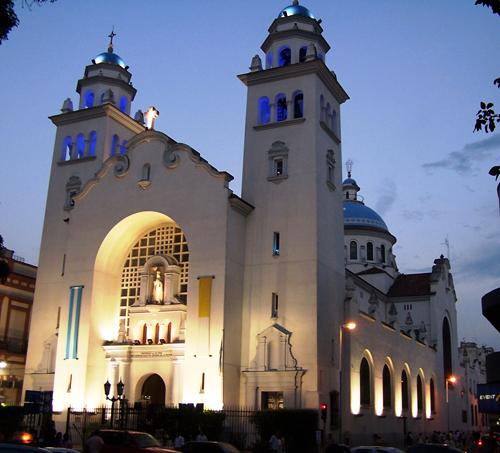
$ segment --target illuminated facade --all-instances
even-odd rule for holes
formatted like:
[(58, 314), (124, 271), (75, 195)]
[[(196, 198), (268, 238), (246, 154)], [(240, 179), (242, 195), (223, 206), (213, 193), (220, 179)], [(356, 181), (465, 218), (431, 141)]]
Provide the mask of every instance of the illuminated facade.
[[(249, 72), (238, 76), (248, 89), (242, 192), (241, 198), (228, 189), (232, 176), (211, 166), (197, 151), (154, 129), (155, 108), (129, 116), (135, 93), (127, 66), (111, 47), (95, 58), (76, 87), (80, 98), (77, 109), (67, 98), (60, 114), (50, 117), (57, 128), (44, 227), (27, 366), (24, 389), (54, 390), (54, 411), (104, 404), (103, 382), (123, 382), (129, 403), (201, 403), (210, 408), (234, 405), (262, 408), (318, 408), (321, 403), (329, 404), (327, 428), (339, 431), (338, 412), (341, 403), (343, 431), (353, 436), (373, 430), (394, 436), (404, 416), (410, 430), (444, 429), (443, 381), (455, 366), (456, 336), (455, 295), (447, 258), (437, 259), (431, 273), (414, 277), (399, 274), (391, 248), (396, 241), (381, 218), (359, 201), (357, 183), (350, 177), (342, 184), (340, 106), (349, 97), (324, 61), (330, 48), (322, 35), (321, 22), (296, 1), (274, 19), (262, 47), (265, 57), (254, 56)], [(356, 331), (344, 332), (343, 324), (350, 319), (358, 324)], [(48, 348), (41, 348), (47, 338), (55, 338)], [(49, 366), (39, 357), (52, 357)], [(344, 377), (340, 396), (340, 368)], [(409, 388), (400, 388), (404, 378)]]

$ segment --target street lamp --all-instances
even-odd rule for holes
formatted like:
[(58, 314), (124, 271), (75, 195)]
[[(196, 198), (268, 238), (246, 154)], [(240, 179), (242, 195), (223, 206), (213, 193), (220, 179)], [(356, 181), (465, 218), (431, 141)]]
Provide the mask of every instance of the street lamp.
[(451, 383), (452, 385), (456, 383), (457, 381), (457, 377), (453, 375), (451, 375), (445, 378), (445, 399), (447, 407), (447, 419), (448, 433), (450, 430), (450, 419), (449, 400), (449, 384)]
[(110, 422), (111, 428), (113, 427), (114, 411), (114, 406), (115, 402), (123, 400), (124, 396), (123, 392), (124, 390), (124, 384), (121, 380), (117, 384), (117, 396), (110, 397), (111, 384), (108, 379), (104, 385), (104, 392), (107, 400), (111, 401), (111, 411)]
[(356, 322), (350, 321), (340, 325), (339, 330), (339, 444), (342, 443), (342, 422), (343, 418), (342, 409), (342, 372), (343, 364), (342, 360), (343, 352), (343, 330), (352, 331), (357, 328)]

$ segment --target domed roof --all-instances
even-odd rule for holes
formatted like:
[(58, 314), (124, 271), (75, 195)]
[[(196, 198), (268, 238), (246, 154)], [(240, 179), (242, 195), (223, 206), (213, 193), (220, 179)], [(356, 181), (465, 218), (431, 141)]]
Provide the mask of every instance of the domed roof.
[(105, 63), (117, 65), (125, 69), (126, 69), (126, 67), (125, 63), (121, 57), (111, 51), (108, 50), (107, 52), (104, 52), (96, 56), (93, 61), (96, 64)]
[(343, 185), (349, 185), (358, 186), (358, 185), (354, 179), (349, 177), (343, 181)]
[(343, 209), (344, 213), (344, 226), (361, 227), (370, 227), (380, 229), (389, 232), (387, 226), (381, 217), (372, 209), (366, 206), (361, 201), (348, 200), (344, 200), (344, 205)]
[(298, 4), (298, 1), (294, 1), (292, 5), (288, 6), (282, 10), (278, 16), (278, 18), (280, 18), (292, 16), (297, 15), (308, 17), (314, 19), (314, 17), (308, 8)]

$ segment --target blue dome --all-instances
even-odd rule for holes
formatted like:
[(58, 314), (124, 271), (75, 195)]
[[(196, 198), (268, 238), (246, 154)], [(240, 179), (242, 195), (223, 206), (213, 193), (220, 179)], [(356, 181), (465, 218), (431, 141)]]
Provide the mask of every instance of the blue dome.
[(343, 185), (349, 185), (358, 186), (355, 180), (354, 179), (349, 177), (350, 178), (346, 178), (343, 182)]
[(93, 60), (95, 64), (104, 63), (112, 64), (117, 65), (125, 69), (126, 69), (126, 67), (125, 63), (122, 59), (121, 57), (114, 53), (107, 51), (109, 52), (104, 52), (96, 56)]
[(370, 227), (384, 230), (388, 232), (388, 228), (383, 220), (375, 211), (358, 201), (345, 200), (343, 209), (344, 211), (344, 226), (363, 227)]
[(306, 9), (306, 7), (299, 5), (290, 5), (283, 9), (280, 13), (278, 17), (279, 18), (292, 16), (297, 15), (308, 17), (314, 19), (314, 17), (307, 7)]

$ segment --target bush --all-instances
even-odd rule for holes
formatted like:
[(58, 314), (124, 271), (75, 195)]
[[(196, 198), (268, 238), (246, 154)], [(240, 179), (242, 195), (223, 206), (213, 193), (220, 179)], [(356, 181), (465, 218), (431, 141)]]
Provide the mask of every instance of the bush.
[(260, 411), (255, 413), (252, 417), (252, 421), (256, 426), (262, 440), (260, 449), (265, 448), (270, 437), (278, 431), (285, 439), (285, 449), (288, 453), (301, 452), (305, 451), (312, 452), (316, 451), (316, 431), (318, 428), (318, 412), (315, 410), (277, 410), (273, 411)]

